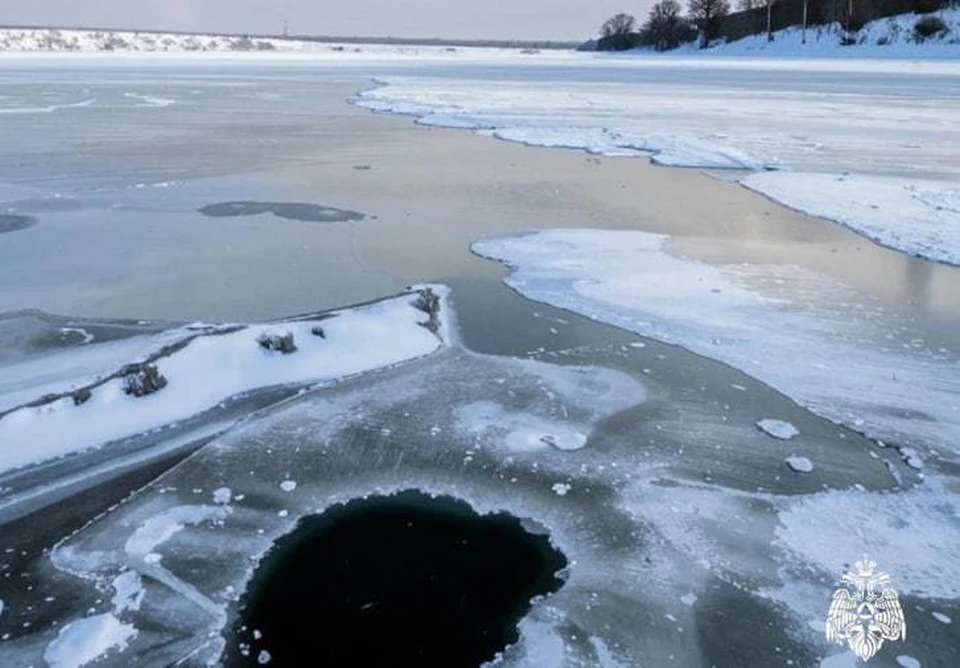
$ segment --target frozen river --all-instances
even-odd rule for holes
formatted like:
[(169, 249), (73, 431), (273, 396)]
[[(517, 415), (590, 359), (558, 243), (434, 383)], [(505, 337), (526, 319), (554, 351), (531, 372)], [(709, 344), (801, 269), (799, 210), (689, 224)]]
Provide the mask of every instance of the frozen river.
[[(353, 499), (411, 489), (463, 499), (480, 513), (508, 512), (551, 540), (567, 559), (560, 589), (534, 604), (497, 666), (853, 666), (852, 657), (823, 639), (823, 622), (840, 572), (866, 552), (890, 574), (904, 606), (908, 640), (887, 645), (874, 664), (949, 667), (960, 661), (960, 508), (957, 501), (960, 376), (960, 269), (879, 246), (844, 227), (787, 210), (725, 178), (765, 179), (794, 197), (800, 183), (837, 202), (815, 179), (850, 171), (854, 197), (913, 184), (907, 209), (934, 232), (919, 240), (884, 220), (865, 223), (899, 234), (895, 249), (952, 248), (960, 92), (953, 66), (932, 63), (634, 59), (435, 51), (417, 55), (269, 59), (7, 58), (0, 65), (0, 664), (69, 666), (106, 652), (102, 665), (205, 665), (261, 647), (232, 646), (242, 596), (260, 558), (304, 517)], [(130, 361), (156, 364), (167, 385), (142, 398), (125, 394)], [(403, 290), (432, 282), (442, 309), (429, 329), (421, 293)], [(287, 355), (267, 339), (290, 332), (298, 349)], [(416, 114), (427, 128), (360, 107)], [(651, 167), (648, 155), (710, 172)], [(533, 150), (524, 143), (590, 150)]]

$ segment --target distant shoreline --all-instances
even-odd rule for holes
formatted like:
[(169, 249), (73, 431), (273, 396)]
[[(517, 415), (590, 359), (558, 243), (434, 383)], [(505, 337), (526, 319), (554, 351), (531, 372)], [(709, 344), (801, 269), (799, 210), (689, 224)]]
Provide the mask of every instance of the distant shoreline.
[(426, 38), (359, 36), (346, 37), (325, 35), (254, 33), (124, 28), (115, 27), (14, 25), (0, 24), (0, 30), (60, 31), (62, 30), (91, 32), (208, 37), (264, 39), (303, 42), (416, 46), (518, 48), (567, 50), (576, 48), (586, 41), (484, 39)]

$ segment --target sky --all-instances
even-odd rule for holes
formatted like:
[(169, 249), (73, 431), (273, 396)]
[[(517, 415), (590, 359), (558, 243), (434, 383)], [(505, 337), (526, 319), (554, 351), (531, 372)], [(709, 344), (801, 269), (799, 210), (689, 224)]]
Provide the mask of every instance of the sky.
[(279, 33), (286, 18), (291, 33), (349, 36), (484, 38), (579, 40), (595, 36), (604, 20), (618, 12), (631, 13), (642, 21), (652, 0), (0, 0), (0, 25), (44, 25), (226, 32)]

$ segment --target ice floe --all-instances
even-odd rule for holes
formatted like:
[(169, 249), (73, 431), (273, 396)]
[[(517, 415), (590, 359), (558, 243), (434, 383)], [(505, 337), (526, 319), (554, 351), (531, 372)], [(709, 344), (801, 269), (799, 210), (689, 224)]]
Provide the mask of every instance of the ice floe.
[[(357, 308), (337, 312), (317, 318), (225, 328), (205, 327), (186, 328), (140, 340), (87, 345), (80, 349), (37, 359), (3, 369), (8, 392), (0, 397), (10, 405), (28, 398), (38, 401), (0, 415), (0, 471), (14, 469), (91, 448), (195, 416), (233, 396), (269, 386), (328, 382), (431, 353), (443, 345), (443, 341), (420, 324), (424, 314), (412, 307), (413, 297), (407, 295)], [(127, 381), (123, 364), (149, 358), (164, 382), (136, 397), (125, 390)], [(287, 355), (263, 348), (258, 339), (279, 332), (293, 335), (297, 352)], [(59, 390), (64, 396), (47, 400), (43, 396)], [(324, 336), (313, 335), (322, 319)]]

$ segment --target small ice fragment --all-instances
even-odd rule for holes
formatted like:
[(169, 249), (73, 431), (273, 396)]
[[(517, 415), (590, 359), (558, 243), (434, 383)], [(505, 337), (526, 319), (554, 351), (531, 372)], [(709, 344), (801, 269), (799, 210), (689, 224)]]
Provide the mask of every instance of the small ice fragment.
[(896, 657), (896, 661), (898, 665), (904, 668), (921, 668), (921, 663), (916, 659), (908, 655), (900, 655)]
[(551, 488), (553, 492), (560, 496), (564, 496), (571, 490), (572, 486), (566, 483), (554, 483)]
[(262, 633), (258, 629), (254, 629), (253, 631), (253, 635), (254, 639), (258, 640), (262, 638)]
[(923, 467), (923, 460), (918, 457), (913, 456), (905, 458), (905, 463), (912, 468), (916, 470), (921, 470)]
[(0, 599), (0, 615), (2, 615), (4, 608), (4, 603), (2, 599)]
[(261, 650), (257, 658), (258, 664), (262, 665), (266, 665), (271, 661), (272, 657), (270, 653), (266, 650)]
[(645, 348), (646, 344), (642, 342), (633, 342), (629, 344), (630, 347), (637, 348)]
[(795, 426), (788, 422), (776, 419), (762, 419), (756, 423), (756, 426), (769, 435), (776, 438), (784, 440), (788, 440), (800, 434)]
[(580, 433), (573, 431), (559, 435), (547, 434), (542, 435), (539, 440), (543, 443), (561, 450), (575, 450), (583, 448), (587, 441), (587, 437)]
[(278, 516), (282, 518), (288, 516), (288, 511), (284, 509), (277, 512)]
[(286, 492), (291, 492), (295, 490), (297, 485), (296, 481), (290, 480), (284, 480), (280, 485), (281, 489)]
[(730, 387), (736, 390), (741, 391), (747, 391), (747, 387), (739, 384), (731, 384)]
[(144, 562), (150, 564), (157, 563), (163, 559), (161, 555), (155, 552), (151, 552), (144, 556)]
[[(952, 624), (952, 619), (948, 615), (938, 612), (931, 612), (932, 616), (938, 621), (944, 624)], [(2, 601), (0, 601), (0, 610), (2, 610)]]
[(213, 493), (213, 497), (214, 503), (224, 505), (230, 503), (232, 496), (231, 488), (226, 487), (217, 488)]
[(786, 459), (787, 465), (794, 471), (802, 473), (808, 473), (812, 471), (814, 467), (812, 463), (808, 458), (796, 456), (791, 456)]
[(684, 604), (688, 606), (693, 606), (698, 598), (695, 594), (691, 593), (686, 593), (688, 594), (683, 595), (680, 600)]

